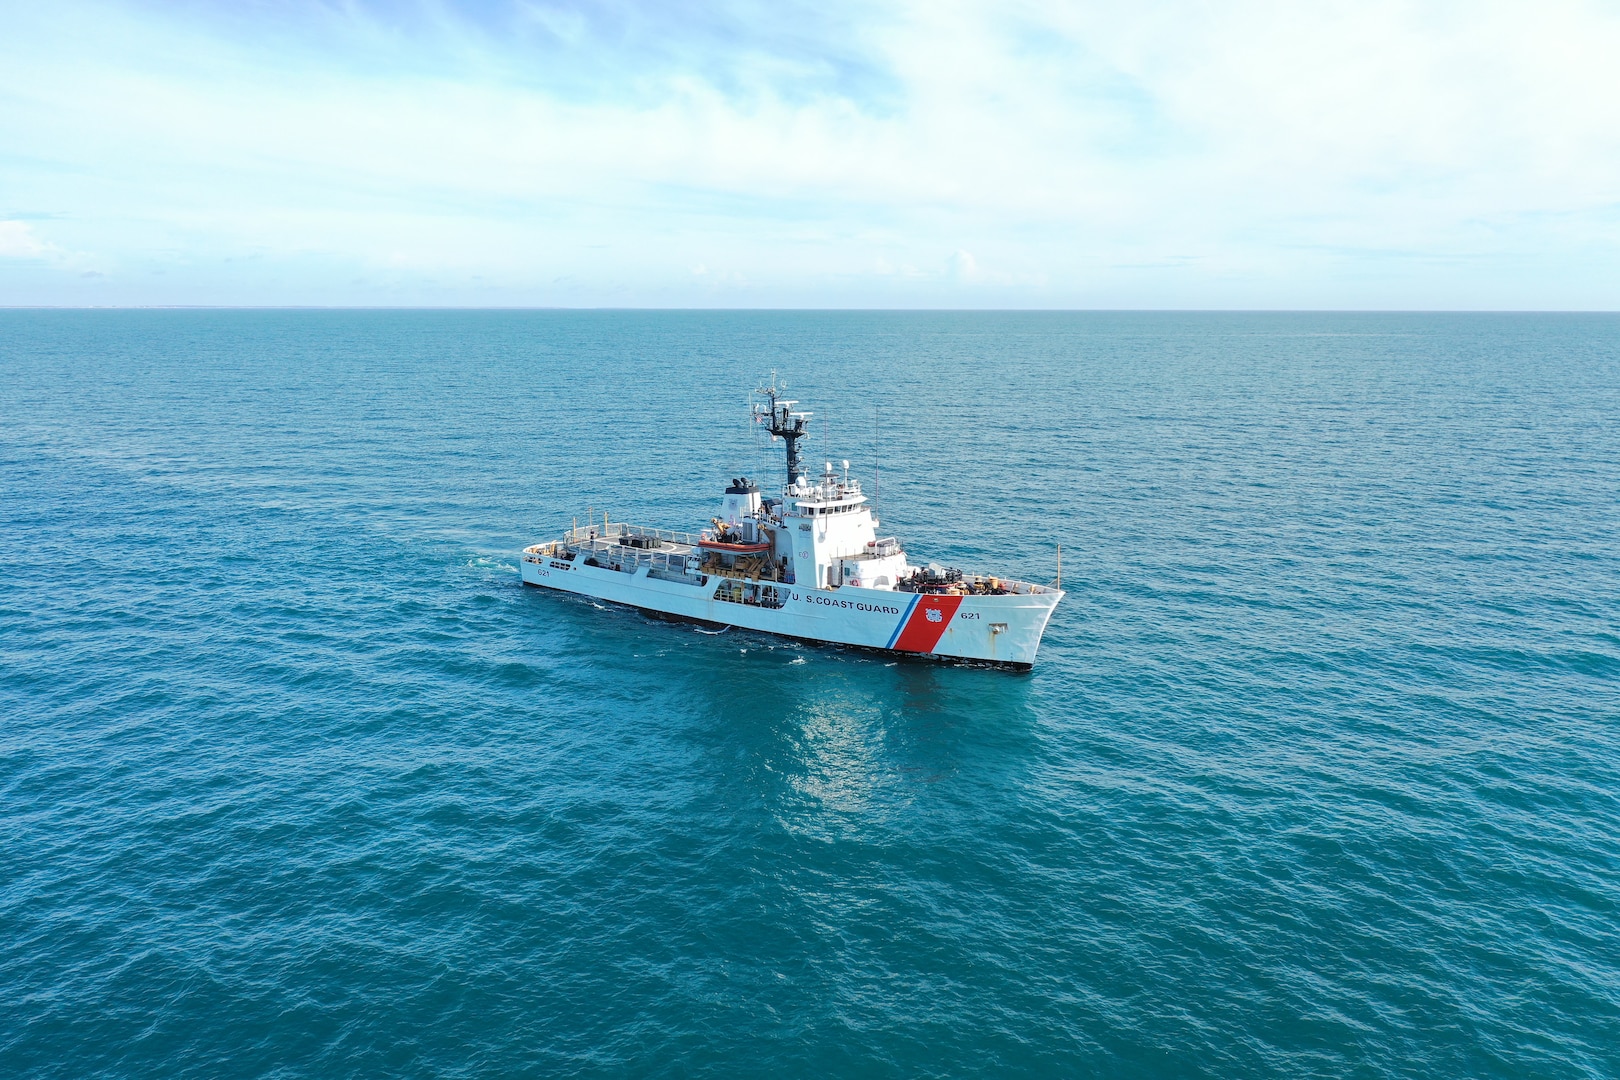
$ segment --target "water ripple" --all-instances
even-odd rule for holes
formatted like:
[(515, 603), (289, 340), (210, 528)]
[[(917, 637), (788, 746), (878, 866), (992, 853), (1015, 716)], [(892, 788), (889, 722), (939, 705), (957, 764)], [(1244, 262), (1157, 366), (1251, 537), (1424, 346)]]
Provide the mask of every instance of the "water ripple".
[[(50, 1076), (634, 1074), (1620, 1076), (1620, 671), (1620, 319), (1574, 316), (214, 312), (0, 312), (0, 556), (0, 987), (0, 1057), (8, 1074)], [(1049, 580), (1062, 542), (1067, 598), (1030, 677), (919, 665), (733, 631), (718, 636), (520, 587), (514, 552), (586, 512), (690, 525), (708, 517), (714, 478), (779, 469), (738, 414), (739, 392), (774, 365), (833, 427), (832, 455), (870, 461), (873, 399), (882, 401), (882, 516), (920, 555)], [(679, 418), (653, 438), (619, 424), (628, 385), (643, 415)]]

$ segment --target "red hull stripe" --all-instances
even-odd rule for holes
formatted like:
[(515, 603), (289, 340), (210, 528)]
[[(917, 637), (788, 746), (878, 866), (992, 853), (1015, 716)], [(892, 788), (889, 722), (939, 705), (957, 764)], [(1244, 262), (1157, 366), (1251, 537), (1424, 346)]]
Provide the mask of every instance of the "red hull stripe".
[(911, 614), (914, 610), (921, 594), (913, 594), (900, 620), (898, 620), (895, 629), (888, 642), (886, 647), (890, 649), (894, 648)]
[[(893, 648), (897, 650), (921, 653), (931, 652), (937, 645), (962, 601), (962, 596), (944, 595), (923, 595), (912, 611)], [(929, 618), (929, 612), (934, 612), (934, 619)]]

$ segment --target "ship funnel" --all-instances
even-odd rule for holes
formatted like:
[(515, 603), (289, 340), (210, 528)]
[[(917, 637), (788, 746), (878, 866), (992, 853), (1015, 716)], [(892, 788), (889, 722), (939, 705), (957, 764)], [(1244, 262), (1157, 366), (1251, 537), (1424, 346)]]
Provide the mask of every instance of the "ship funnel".
[(726, 490), (720, 519), (728, 525), (737, 525), (749, 518), (762, 507), (758, 486), (746, 478), (736, 478)]

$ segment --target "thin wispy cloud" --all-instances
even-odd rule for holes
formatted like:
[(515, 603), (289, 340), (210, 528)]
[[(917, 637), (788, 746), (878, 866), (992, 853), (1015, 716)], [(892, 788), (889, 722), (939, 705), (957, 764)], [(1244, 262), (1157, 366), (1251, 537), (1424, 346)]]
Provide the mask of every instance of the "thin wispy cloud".
[(0, 303), (325, 303), (1048, 306), (1615, 307), (1620, 286), (1620, 80), (1620, 15), (1599, 4), (929, 4), (379, 3), (147, 4), (67, 2), (0, 13)]

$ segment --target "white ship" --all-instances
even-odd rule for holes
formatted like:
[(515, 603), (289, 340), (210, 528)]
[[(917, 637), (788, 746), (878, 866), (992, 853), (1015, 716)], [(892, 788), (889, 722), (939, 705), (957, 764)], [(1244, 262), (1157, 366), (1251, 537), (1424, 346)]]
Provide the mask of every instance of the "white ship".
[(786, 443), (788, 484), (765, 498), (748, 479), (733, 479), (710, 529), (698, 533), (676, 532), (603, 519), (570, 529), (563, 539), (526, 548), (522, 564), (523, 583), (627, 605), (678, 619), (941, 660), (1031, 669), (1048, 619), (1064, 594), (1060, 588), (929, 565), (912, 566), (898, 539), (880, 535), (880, 525), (857, 480), (827, 464), (818, 480), (802, 471), (798, 446), (812, 416), (781, 396), (773, 381), (754, 408), (754, 419)]

